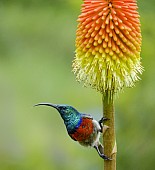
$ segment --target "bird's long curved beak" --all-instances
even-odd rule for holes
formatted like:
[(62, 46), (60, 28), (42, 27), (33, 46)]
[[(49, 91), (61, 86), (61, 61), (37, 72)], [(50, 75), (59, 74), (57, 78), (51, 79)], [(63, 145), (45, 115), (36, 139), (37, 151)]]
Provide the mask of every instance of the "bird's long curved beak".
[(39, 104), (35, 104), (34, 106), (38, 106), (43, 105), (52, 107), (56, 109), (58, 109), (58, 105), (50, 103), (37, 103)]

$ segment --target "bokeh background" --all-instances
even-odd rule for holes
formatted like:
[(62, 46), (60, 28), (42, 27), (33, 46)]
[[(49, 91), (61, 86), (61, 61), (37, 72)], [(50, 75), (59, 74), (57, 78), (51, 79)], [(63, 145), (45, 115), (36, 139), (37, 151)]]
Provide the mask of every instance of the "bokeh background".
[[(101, 95), (94, 90), (82, 87), (82, 85), (76, 82), (71, 68), (75, 47), (75, 33), (77, 24), (76, 20), (80, 12), (80, 6), (83, 0), (0, 0), (0, 170), (54, 170), (65, 169), (83, 170), (81, 169), (98, 170), (103, 168), (103, 162), (99, 157), (94, 149), (86, 149), (70, 139), (65, 129), (63, 122), (58, 114), (55, 110), (48, 107), (40, 107), (34, 108), (33, 105), (39, 102), (43, 102), (64, 103), (72, 105), (82, 112), (91, 114), (98, 120), (102, 114), (102, 108)], [(155, 51), (155, 13), (154, 8), (155, 4), (155, 0), (139, 0), (138, 3), (141, 18), (143, 42), (141, 55), (143, 64), (145, 71), (142, 76), (142, 81), (138, 82), (135, 88), (126, 89), (119, 96), (115, 102), (116, 110), (116, 128), (118, 149), (117, 166), (119, 170), (147, 170), (154, 169), (155, 165), (155, 65), (155, 61), (154, 57)]]

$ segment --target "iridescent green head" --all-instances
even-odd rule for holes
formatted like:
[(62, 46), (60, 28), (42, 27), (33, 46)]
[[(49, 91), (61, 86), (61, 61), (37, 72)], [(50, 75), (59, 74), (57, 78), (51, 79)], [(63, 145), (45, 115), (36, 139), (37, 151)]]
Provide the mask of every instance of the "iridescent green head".
[(57, 109), (57, 110), (60, 114), (62, 118), (63, 119), (65, 124), (67, 128), (67, 130), (71, 130), (72, 128), (72, 131), (74, 127), (77, 126), (77, 125), (81, 119), (81, 115), (74, 107), (67, 105), (58, 104), (46, 103), (41, 103), (34, 105), (37, 106), (43, 105), (52, 107), (56, 109)]

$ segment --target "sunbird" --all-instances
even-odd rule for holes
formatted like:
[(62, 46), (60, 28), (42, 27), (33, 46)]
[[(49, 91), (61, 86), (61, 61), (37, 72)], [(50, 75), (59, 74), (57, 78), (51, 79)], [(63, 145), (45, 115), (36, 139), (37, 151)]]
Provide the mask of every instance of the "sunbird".
[(104, 154), (104, 150), (103, 146), (99, 140), (100, 136), (100, 133), (104, 133), (103, 130), (103, 123), (109, 119), (104, 117), (103, 117), (98, 121), (94, 119), (93, 118), (91, 115), (78, 112), (74, 107), (67, 105), (47, 103), (39, 103), (34, 106), (46, 105), (44, 106), (49, 106), (54, 108), (59, 112), (61, 117), (63, 120), (67, 130), (68, 134), (74, 141), (78, 141), (82, 146), (95, 148), (99, 155), (99, 156), (105, 160), (111, 160), (111, 158), (110, 158)]

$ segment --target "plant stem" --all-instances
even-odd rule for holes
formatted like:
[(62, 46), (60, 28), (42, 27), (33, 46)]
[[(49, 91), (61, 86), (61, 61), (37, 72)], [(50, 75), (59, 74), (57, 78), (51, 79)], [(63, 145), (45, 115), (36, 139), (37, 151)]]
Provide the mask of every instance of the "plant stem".
[(110, 161), (104, 161), (104, 170), (116, 170), (116, 155), (117, 149), (116, 145), (115, 132), (115, 118), (114, 107), (114, 103), (113, 98), (111, 99), (109, 99), (108, 94), (107, 95), (103, 97), (103, 111), (104, 117), (109, 118), (109, 119), (105, 124), (109, 127), (103, 136), (104, 153), (104, 154), (113, 159)]

